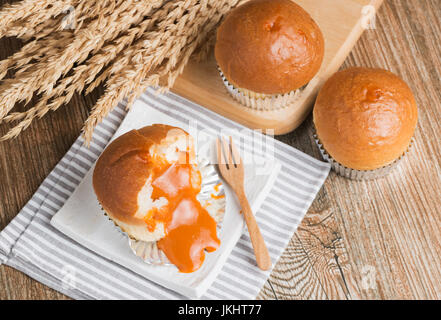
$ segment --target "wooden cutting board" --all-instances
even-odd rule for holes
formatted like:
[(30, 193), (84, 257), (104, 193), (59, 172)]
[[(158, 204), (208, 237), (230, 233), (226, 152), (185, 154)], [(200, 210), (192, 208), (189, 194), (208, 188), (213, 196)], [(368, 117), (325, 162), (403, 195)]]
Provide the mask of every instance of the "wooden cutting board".
[(380, 6), (383, 0), (296, 0), (295, 2), (302, 6), (313, 18), (321, 28), (325, 41), (325, 54), (323, 63), (317, 75), (310, 81), (297, 100), (290, 105), (282, 109), (274, 111), (257, 111), (241, 105), (231, 98), (223, 84), (218, 72), (213, 54), (206, 62), (198, 63), (193, 61), (188, 64), (182, 75), (178, 78), (172, 91), (207, 108), (253, 129), (260, 129), (264, 130), (273, 129), (276, 135), (284, 134), (293, 130), (301, 124), (311, 110), (318, 91), (325, 81), (338, 70), (362, 33), (367, 28), (374, 27), (373, 20), (369, 20)]

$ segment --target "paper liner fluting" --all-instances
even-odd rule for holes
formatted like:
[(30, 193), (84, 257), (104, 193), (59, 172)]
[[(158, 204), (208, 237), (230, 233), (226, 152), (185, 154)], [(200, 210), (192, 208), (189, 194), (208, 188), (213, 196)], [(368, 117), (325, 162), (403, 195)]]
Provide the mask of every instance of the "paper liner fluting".
[[(214, 165), (207, 159), (197, 157), (197, 163), (198, 169), (201, 174), (201, 190), (197, 197), (197, 199), (217, 223), (217, 227), (218, 237), (220, 233), (222, 221), (225, 213), (226, 203), (225, 193), (221, 179)], [(158, 249), (157, 242), (152, 242), (140, 241), (132, 238), (123, 230), (104, 212), (109, 219), (128, 241), (128, 244), (134, 254), (141, 258), (145, 263), (155, 265), (172, 265), (162, 250)]]
[(338, 175), (354, 180), (368, 180), (383, 177), (387, 175), (394, 169), (409, 150), (413, 142), (413, 137), (406, 151), (402, 155), (389, 165), (373, 170), (358, 170), (349, 168), (341, 164), (336, 161), (327, 153), (319, 139), (314, 127), (313, 132), (314, 130), (313, 136), (316, 143), (324, 160), (328, 161), (331, 165), (331, 167)]
[(218, 68), (220, 75), (225, 86), (230, 95), (237, 101), (243, 105), (252, 109), (259, 110), (277, 110), (282, 109), (287, 107), (300, 97), (302, 91), (304, 87), (298, 89), (285, 94), (269, 95), (265, 94), (257, 93), (241, 88), (237, 88), (230, 83), (224, 75), (220, 68)]

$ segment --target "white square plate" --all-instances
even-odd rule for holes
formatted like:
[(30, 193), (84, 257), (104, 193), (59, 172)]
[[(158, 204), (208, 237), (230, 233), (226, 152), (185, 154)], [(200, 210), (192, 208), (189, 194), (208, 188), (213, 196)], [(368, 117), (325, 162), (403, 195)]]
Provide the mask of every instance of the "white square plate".
[[(226, 208), (220, 234), (221, 246), (216, 252), (207, 253), (203, 266), (194, 273), (180, 273), (175, 266), (158, 266), (146, 264), (138, 257), (134, 255), (128, 245), (128, 241), (103, 214), (92, 187), (93, 166), (65, 204), (51, 220), (53, 226), (85, 247), (143, 276), (148, 279), (191, 298), (198, 298), (206, 291), (215, 279), (243, 231), (244, 220), (240, 213), (238, 202), (231, 189), (224, 182), (226, 198)], [(161, 123), (179, 127), (189, 132), (196, 139), (197, 152), (214, 161), (216, 159), (213, 133), (199, 132), (194, 134), (189, 123), (183, 123), (141, 102), (137, 101), (125, 118), (112, 140), (126, 132), (156, 123)], [(254, 163), (245, 164), (245, 187), (247, 195), (254, 212), (258, 210), (266, 195), (271, 189), (281, 165), (273, 160), (260, 159)], [(250, 155), (245, 155), (247, 159), (251, 159)]]

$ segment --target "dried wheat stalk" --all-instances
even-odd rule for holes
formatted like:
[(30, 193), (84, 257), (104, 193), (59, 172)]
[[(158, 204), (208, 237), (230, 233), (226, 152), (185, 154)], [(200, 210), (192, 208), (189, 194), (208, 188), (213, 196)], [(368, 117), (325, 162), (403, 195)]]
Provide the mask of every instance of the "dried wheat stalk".
[[(39, 62), (39, 58), (44, 55), (57, 54), (57, 50), (68, 42), (72, 41), (74, 34), (70, 32), (57, 32), (65, 29), (70, 21), (64, 15), (55, 19), (50, 19), (36, 26), (29, 27), (25, 24), (21, 26), (22, 30), (18, 31), (13, 28), (11, 34), (7, 33), (8, 36), (16, 36), (25, 39), (29, 39), (35, 37), (33, 41), (24, 46), (21, 50), (9, 58), (0, 62), (0, 80), (4, 78), (8, 69), (13, 68), (19, 68), (33, 61)], [(96, 18), (99, 14), (106, 15), (112, 12), (115, 8), (117, 1), (113, 0), (102, 0), (97, 3), (95, 0), (88, 0), (82, 1), (78, 0), (72, 1), (72, 4), (78, 3), (78, 6), (74, 8), (74, 17), (77, 15), (81, 16), (79, 23), (75, 22), (75, 31), (80, 30), (83, 22), (87, 19), (91, 19)], [(29, 69), (29, 64), (25, 69)], [(44, 38), (40, 41), (37, 41), (41, 38)]]
[[(119, 101), (128, 96), (128, 106), (149, 86), (158, 86), (162, 77), (168, 75), (168, 78), (164, 87), (166, 91), (172, 87), (177, 77), (181, 74), (191, 55), (202, 42), (212, 29), (229, 10), (241, 0), (220, 1), (214, 2), (193, 0), (185, 2), (191, 6), (183, 12), (179, 19), (168, 21), (167, 31), (147, 33), (144, 42), (144, 48), (139, 50), (141, 59), (132, 58), (131, 64), (120, 73), (109, 79), (107, 83), (107, 89), (103, 97), (99, 99), (86, 122), (83, 130), (86, 143), (91, 141), (94, 128), (110, 111)], [(166, 59), (166, 64), (161, 70), (163, 74), (155, 72), (155, 66), (161, 66)], [(159, 41), (164, 39), (168, 41)]]
[(44, 93), (50, 94), (56, 82), (72, 68), (74, 63), (80, 63), (84, 61), (92, 50), (96, 49), (103, 39), (112, 40), (125, 28), (127, 19), (130, 23), (135, 23), (139, 21), (147, 4), (141, 1), (131, 0), (126, 0), (116, 7), (112, 14), (104, 19), (100, 17), (91, 22), (88, 28), (80, 30), (72, 42), (67, 45), (58, 56), (52, 56), (47, 59), (40, 62), (14, 78), (6, 80), (0, 87), (0, 100), (4, 102), (0, 107), (0, 119), (2, 119), (13, 107), (18, 101), (29, 101), (35, 92), (39, 94)]
[[(55, 21), (59, 26), (64, 16), (62, 13), (68, 10), (71, 6), (71, 1), (54, 1), (52, 5), (31, 15), (17, 20), (10, 24), (7, 29), (2, 32), (1, 36), (16, 37), (26, 40), (28, 40), (35, 35), (40, 35), (41, 31), (47, 33), (55, 29), (50, 27), (57, 25), (53, 22)], [(53, 18), (58, 17), (58, 20)]]
[(38, 40), (34, 40), (26, 44), (22, 49), (3, 61), (0, 61), (0, 81), (5, 77), (8, 70), (13, 69), (20, 69), (22, 72), (31, 65), (33, 64), (32, 61), (38, 61), (44, 56), (53, 55), (58, 53), (61, 48), (60, 46), (64, 45), (69, 42), (73, 39), (73, 34), (70, 32), (60, 32), (56, 34), (56, 39), (52, 38), (48, 38), (37, 41)]
[[(8, 70), (15, 69), (15, 74), (12, 79), (5, 79), (0, 85), (0, 121), (21, 121), (0, 140), (8, 139), (16, 136), (30, 125), (35, 118), (41, 118), (48, 112), (56, 109), (70, 101), (75, 93), (82, 92), (85, 88), (87, 94), (106, 80), (106, 90), (92, 110), (83, 130), (86, 143), (90, 143), (94, 128), (122, 98), (128, 97), (129, 104), (149, 86), (162, 86), (162, 90), (166, 91), (172, 86), (194, 52), (198, 53), (197, 57), (202, 57), (210, 47), (206, 42), (207, 37), (213, 41), (212, 34), (224, 14), (243, 0), (88, 0), (50, 1), (59, 5), (69, 3), (74, 10), (74, 26), (69, 30), (62, 31), (72, 21), (47, 1), (22, 0), (19, 4), (6, 6), (0, 10), (0, 17), (9, 16), (5, 21), (0, 21), (0, 36), (13, 34), (30, 40), (19, 52), (0, 62), (0, 80), (5, 77)], [(35, 94), (40, 94), (41, 98), (36, 105), (26, 111), (9, 113), (18, 101), (29, 101)], [(18, 8), (28, 8), (34, 10), (39, 3), (41, 10), (39, 14), (22, 14)]]
[[(173, 39), (167, 37), (175, 28), (183, 27), (182, 20), (180, 24), (176, 25), (175, 26), (174, 21), (180, 20), (182, 15), (195, 2), (185, 0), (168, 3), (152, 16), (152, 22), (149, 27), (154, 25), (157, 21), (161, 21), (156, 24), (156, 28), (145, 34), (143, 38), (138, 41), (132, 46), (108, 68), (99, 76), (95, 80), (87, 89), (86, 94), (92, 91), (106, 79), (132, 64), (132, 62), (139, 61), (140, 57), (144, 56), (156, 50), (158, 44), (168, 41), (170, 45), (173, 43)], [(164, 30), (168, 31), (158, 33), (156, 29)], [(149, 47), (151, 51), (147, 51), (145, 47)]]
[(10, 37), (16, 37), (28, 42), (31, 38), (40, 39), (45, 37), (53, 33), (62, 29), (61, 25), (66, 17), (62, 14), (57, 16), (50, 19), (46, 20), (39, 24), (33, 25), (30, 24), (25, 21), (15, 23), (5, 32), (5, 36)]
[[(29, 126), (35, 117), (42, 118), (48, 111), (54, 111), (64, 104), (70, 101), (74, 93), (78, 93), (83, 91), (85, 85), (89, 84), (96, 78), (100, 71), (116, 57), (120, 52), (142, 36), (146, 30), (153, 26), (158, 20), (165, 17), (173, 7), (173, 3), (166, 3), (163, 7), (141, 23), (131, 28), (122, 36), (101, 49), (97, 54), (88, 59), (86, 63), (75, 68), (72, 76), (64, 78), (54, 89), (51, 94), (47, 95), (39, 101), (36, 105), (25, 112), (17, 113), (11, 113), (2, 120), (9, 122), (12, 121), (23, 120), (21, 123), (9, 131), (7, 135), (11, 137), (16, 136), (23, 130)], [(47, 102), (54, 97), (50, 103)]]
[(56, 15), (63, 11), (65, 7), (71, 5), (71, 0), (24, 0), (17, 3), (4, 5), (0, 13), (0, 37), (5, 36), (12, 24), (19, 22), (23, 22), (24, 19), (29, 18), (29, 23), (37, 24), (42, 22), (54, 15)]
[(28, 40), (32, 38), (39, 39), (43, 38), (61, 30), (69, 29), (77, 31), (83, 27), (84, 22), (99, 16), (105, 16), (113, 12), (116, 6), (122, 3), (123, 0), (72, 0), (53, 12), (43, 12), (39, 15), (44, 17), (37, 19), (32, 19), (28, 18), (18, 21), (11, 25), (7, 31), (5, 31), (5, 36), (13, 37), (14, 36), (24, 40)]

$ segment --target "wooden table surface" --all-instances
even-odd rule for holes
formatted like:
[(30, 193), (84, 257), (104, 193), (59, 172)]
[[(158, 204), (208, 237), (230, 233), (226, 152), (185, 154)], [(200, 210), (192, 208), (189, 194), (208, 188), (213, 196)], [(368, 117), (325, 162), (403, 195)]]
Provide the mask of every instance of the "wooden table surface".
[[(396, 170), (388, 177), (372, 181), (355, 182), (345, 179), (332, 172), (261, 292), (258, 298), (269, 299), (441, 299), (441, 51), (441, 0), (385, 0), (377, 15), (375, 29), (366, 31), (341, 68), (356, 66), (380, 67), (390, 70), (407, 81), (415, 94), (419, 108), (419, 119), (414, 146)], [(6, 226), (37, 189), (40, 184), (67, 151), (77, 137), (90, 108), (102, 92), (101, 87), (87, 97), (76, 95), (70, 104), (36, 122), (15, 140), (0, 143), (0, 230)], [(0, 299), (67, 299), (63, 295), (6, 266), (0, 266)], [(311, 116), (297, 130), (278, 139), (320, 159), (319, 153), (311, 138)], [(0, 60), (21, 48), (21, 43), (15, 39), (3, 39), (0, 43)], [(0, 135), (7, 133), (8, 125), (0, 125)]]

